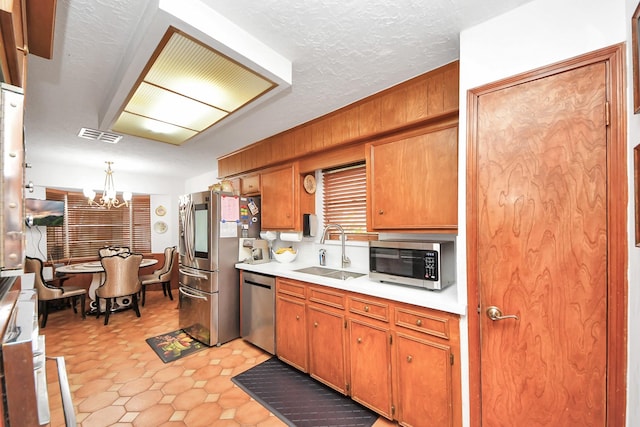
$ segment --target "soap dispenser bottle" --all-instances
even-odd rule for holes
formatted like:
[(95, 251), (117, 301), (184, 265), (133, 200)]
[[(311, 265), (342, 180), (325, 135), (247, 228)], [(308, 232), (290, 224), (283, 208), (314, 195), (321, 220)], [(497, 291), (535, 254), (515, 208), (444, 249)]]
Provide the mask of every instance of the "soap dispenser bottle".
[(326, 264), (326, 250), (324, 249), (320, 249), (319, 252), (319, 263), (321, 266), (325, 266)]

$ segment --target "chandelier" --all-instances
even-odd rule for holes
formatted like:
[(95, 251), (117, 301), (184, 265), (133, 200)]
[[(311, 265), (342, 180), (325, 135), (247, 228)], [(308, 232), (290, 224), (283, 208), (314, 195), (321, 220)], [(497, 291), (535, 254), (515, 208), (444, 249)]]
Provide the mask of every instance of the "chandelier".
[(131, 192), (122, 192), (122, 201), (118, 200), (116, 193), (111, 166), (114, 163), (110, 161), (106, 161), (107, 166), (103, 192), (99, 200), (95, 201), (96, 194), (94, 190), (86, 189), (83, 191), (88, 200), (88, 204), (94, 206), (103, 207), (109, 209), (113, 207), (118, 208), (124, 206), (128, 206), (132, 196)]

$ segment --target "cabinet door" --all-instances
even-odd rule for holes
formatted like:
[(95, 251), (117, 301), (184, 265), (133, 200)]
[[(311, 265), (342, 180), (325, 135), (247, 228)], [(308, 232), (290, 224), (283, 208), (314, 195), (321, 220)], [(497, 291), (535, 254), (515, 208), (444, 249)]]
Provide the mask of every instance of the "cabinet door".
[(240, 191), (241, 195), (253, 195), (260, 194), (260, 175), (251, 175), (253, 176), (241, 177), (240, 180)]
[(279, 358), (285, 362), (304, 372), (308, 372), (307, 359), (307, 339), (305, 317), (305, 301), (287, 298), (278, 295), (276, 302), (276, 351)]
[(414, 230), (427, 229), (444, 232), (457, 230), (457, 125), (447, 128), (384, 143), (373, 143), (370, 147), (367, 160), (370, 228), (374, 230)]
[(388, 418), (392, 419), (391, 366), (391, 354), (390, 333), (388, 329), (351, 319), (349, 323), (350, 376), (351, 398)]
[(296, 225), (296, 208), (297, 198), (295, 197), (296, 191), (296, 169), (293, 165), (285, 168), (267, 172), (261, 173), (261, 199), (262, 207), (261, 228), (264, 230), (294, 230)]
[(398, 333), (396, 341), (396, 376), (398, 396), (398, 420), (402, 426), (419, 426), (424, 425), (425, 420), (429, 420), (429, 425), (447, 427), (453, 426), (453, 395), (452, 384), (451, 351), (450, 347), (430, 340), (420, 339)]
[(309, 353), (309, 372), (312, 377), (344, 394), (347, 394), (346, 385), (345, 352), (345, 318), (343, 314), (310, 305), (308, 309)]

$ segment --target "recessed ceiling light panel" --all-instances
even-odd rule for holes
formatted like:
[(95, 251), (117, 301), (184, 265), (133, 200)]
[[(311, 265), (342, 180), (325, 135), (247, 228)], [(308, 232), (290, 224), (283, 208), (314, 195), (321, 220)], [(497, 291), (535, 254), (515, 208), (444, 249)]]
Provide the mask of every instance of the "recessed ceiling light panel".
[[(179, 145), (276, 87), (275, 83), (192, 38), (174, 28), (170, 27), (130, 93), (125, 105), (112, 128), (116, 131)], [(153, 137), (148, 137), (148, 123), (164, 123), (170, 131), (165, 138), (163, 133), (153, 133)]]

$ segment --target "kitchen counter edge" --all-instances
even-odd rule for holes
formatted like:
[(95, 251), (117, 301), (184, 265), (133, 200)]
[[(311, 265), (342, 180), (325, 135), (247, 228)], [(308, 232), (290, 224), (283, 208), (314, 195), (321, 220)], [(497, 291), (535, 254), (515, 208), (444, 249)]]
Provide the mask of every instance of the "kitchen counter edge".
[(368, 274), (357, 278), (346, 280), (333, 279), (311, 274), (293, 271), (313, 265), (305, 263), (290, 263), (286, 264), (274, 262), (260, 264), (238, 263), (234, 266), (238, 269), (274, 276), (278, 276), (310, 283), (358, 293), (366, 295), (414, 305), (460, 315), (466, 315), (466, 305), (458, 302), (457, 297), (457, 285), (450, 286), (441, 291), (434, 291), (406, 286), (383, 283), (369, 279)]

